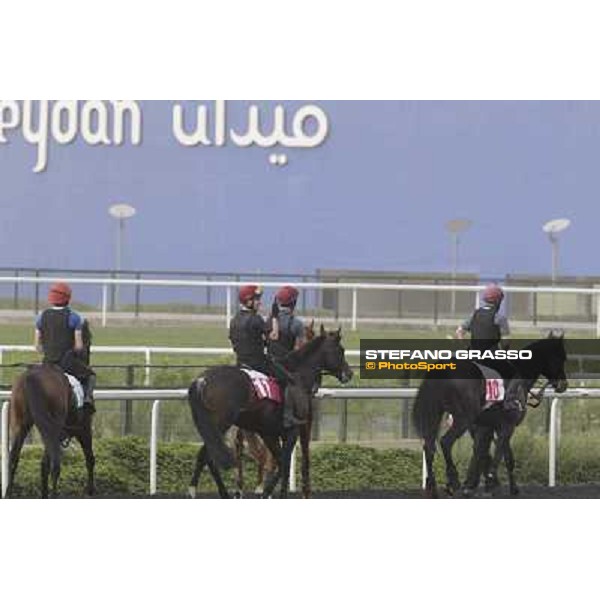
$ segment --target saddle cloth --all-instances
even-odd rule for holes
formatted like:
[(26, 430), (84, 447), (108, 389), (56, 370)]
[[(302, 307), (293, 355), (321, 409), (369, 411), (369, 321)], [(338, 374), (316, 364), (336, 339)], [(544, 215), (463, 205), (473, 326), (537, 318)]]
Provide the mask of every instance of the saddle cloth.
[(83, 407), (84, 399), (84, 392), (83, 387), (79, 380), (72, 375), (65, 373), (65, 375), (70, 383), (77, 408)]
[(264, 374), (258, 371), (247, 369), (241, 369), (250, 377), (258, 399), (267, 399), (277, 404), (281, 404), (283, 400), (280, 386), (275, 379)]
[(483, 408), (488, 408), (497, 403), (504, 401), (505, 397), (505, 387), (504, 380), (499, 373), (495, 370), (475, 362), (485, 380), (485, 398), (486, 404)]

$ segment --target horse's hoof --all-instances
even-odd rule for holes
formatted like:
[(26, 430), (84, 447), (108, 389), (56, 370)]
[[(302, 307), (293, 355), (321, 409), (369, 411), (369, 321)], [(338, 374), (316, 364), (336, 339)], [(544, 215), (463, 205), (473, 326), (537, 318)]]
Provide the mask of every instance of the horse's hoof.
[(426, 488), (424, 491), (425, 498), (432, 499), (437, 499), (439, 496), (437, 489), (438, 488)]
[(242, 490), (236, 490), (233, 495), (233, 498), (236, 499), (243, 499), (244, 496)]
[(476, 497), (475, 496), (475, 489), (473, 488), (467, 487), (463, 487), (461, 493), (463, 498), (467, 498), (467, 499)]
[(194, 499), (196, 498), (197, 492), (196, 487), (192, 486), (189, 486), (188, 489), (188, 494), (189, 498)]
[(254, 491), (255, 495), (259, 496), (263, 494), (264, 490), (263, 486), (257, 486)]
[(449, 484), (445, 486), (444, 490), (447, 495), (451, 497), (452, 497), (455, 495), (457, 488)]
[(509, 491), (511, 497), (515, 497), (519, 495), (520, 493), (520, 488), (517, 486), (512, 486)]

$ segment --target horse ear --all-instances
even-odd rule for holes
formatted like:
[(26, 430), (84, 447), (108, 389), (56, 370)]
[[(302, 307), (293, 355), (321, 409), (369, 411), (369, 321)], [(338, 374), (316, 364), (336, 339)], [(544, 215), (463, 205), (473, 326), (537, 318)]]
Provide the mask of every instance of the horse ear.
[(320, 335), (324, 337), (326, 335), (326, 331), (323, 324), (321, 324), (320, 329)]

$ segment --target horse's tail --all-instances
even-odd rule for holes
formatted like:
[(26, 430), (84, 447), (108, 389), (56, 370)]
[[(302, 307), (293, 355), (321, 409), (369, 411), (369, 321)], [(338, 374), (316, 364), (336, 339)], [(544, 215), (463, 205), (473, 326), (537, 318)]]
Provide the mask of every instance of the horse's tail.
[(235, 462), (232, 453), (225, 443), (223, 435), (214, 420), (214, 416), (205, 406), (203, 395), (206, 386), (204, 382), (196, 380), (191, 385), (188, 391), (188, 399), (192, 413), (193, 419), (197, 429), (203, 439), (210, 457), (219, 468), (228, 469), (234, 466)]
[(50, 410), (46, 392), (41, 383), (37, 374), (33, 372), (26, 372), (24, 376), (23, 385), (25, 404), (29, 412), (45, 443), (59, 441), (65, 426), (65, 419), (62, 420)]
[(440, 380), (426, 378), (419, 388), (413, 407), (413, 424), (420, 438), (427, 439), (435, 438), (440, 426), (443, 414), (441, 409), (440, 388)]

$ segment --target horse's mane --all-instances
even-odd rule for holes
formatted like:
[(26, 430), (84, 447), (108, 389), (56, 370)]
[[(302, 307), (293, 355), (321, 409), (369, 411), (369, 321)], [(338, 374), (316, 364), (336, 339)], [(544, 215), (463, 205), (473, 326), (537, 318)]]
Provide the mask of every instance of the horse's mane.
[(282, 359), (282, 364), (289, 369), (293, 370), (303, 363), (321, 347), (327, 336), (319, 335), (308, 342), (298, 349), (290, 352)]

